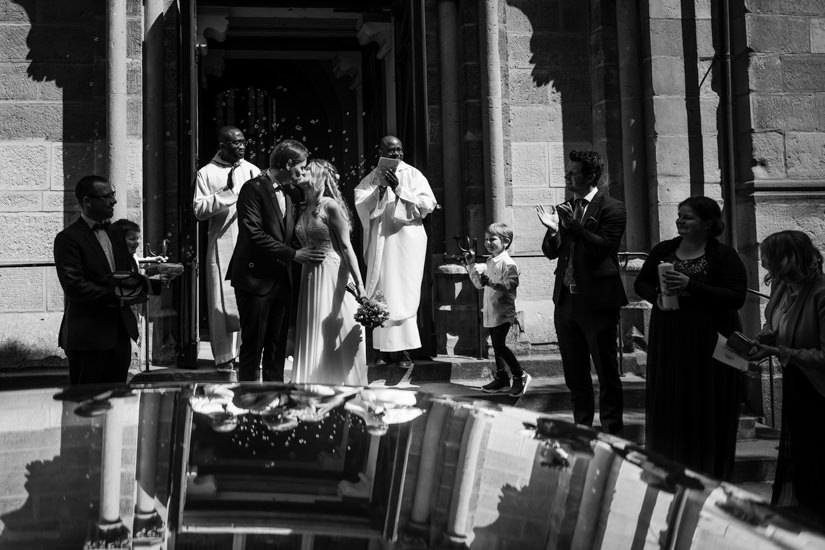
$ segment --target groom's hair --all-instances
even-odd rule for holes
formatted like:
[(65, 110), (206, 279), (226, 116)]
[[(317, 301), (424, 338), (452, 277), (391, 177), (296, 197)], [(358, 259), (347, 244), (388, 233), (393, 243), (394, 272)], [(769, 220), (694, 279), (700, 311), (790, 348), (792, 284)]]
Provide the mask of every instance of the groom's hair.
[(277, 144), (271, 154), (270, 159), (270, 167), (277, 170), (283, 170), (287, 168), (287, 164), (291, 161), (295, 164), (302, 162), (308, 157), (308, 150), (304, 145), (294, 140), (286, 139)]

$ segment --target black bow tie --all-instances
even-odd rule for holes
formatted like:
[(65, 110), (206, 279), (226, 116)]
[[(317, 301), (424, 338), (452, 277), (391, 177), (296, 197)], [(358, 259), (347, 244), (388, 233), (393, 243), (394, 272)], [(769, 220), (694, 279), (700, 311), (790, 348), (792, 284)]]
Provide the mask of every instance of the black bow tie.
[(92, 231), (104, 230), (105, 231), (110, 226), (110, 222), (106, 222), (102, 223), (95, 223), (92, 227)]
[(275, 192), (285, 192), (284, 186), (280, 185), (279, 186), (275, 186), (274, 189)]

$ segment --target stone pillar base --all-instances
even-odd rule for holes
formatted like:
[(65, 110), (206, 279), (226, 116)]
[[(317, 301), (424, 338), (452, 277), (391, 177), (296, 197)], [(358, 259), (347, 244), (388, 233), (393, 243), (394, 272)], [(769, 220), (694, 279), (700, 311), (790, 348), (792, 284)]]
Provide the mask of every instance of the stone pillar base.
[(140, 513), (136, 509), (133, 530), (134, 535), (133, 538), (135, 546), (143, 546), (157, 544), (161, 543), (165, 537), (165, 523), (156, 510), (148, 513)]
[(121, 548), (131, 548), (131, 538), (130, 533), (121, 520), (119, 519), (111, 523), (96, 523), (84, 544), (84, 550), (112, 549)]

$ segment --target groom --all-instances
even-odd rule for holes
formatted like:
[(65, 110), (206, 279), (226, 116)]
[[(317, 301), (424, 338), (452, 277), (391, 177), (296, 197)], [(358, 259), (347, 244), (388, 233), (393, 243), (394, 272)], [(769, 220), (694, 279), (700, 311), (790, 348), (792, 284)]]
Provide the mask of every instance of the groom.
[(270, 169), (243, 185), (237, 200), (238, 226), (238, 238), (228, 270), (228, 277), (235, 291), (241, 325), (241, 344), (239, 356), (239, 381), (283, 381), (287, 337), (293, 292), (292, 263), (320, 263), (324, 257), (324, 252), (300, 248), (294, 233), (295, 222), (290, 194), (295, 185), (305, 180), (308, 151), (303, 145), (293, 140), (285, 140), (277, 144), (270, 157)]

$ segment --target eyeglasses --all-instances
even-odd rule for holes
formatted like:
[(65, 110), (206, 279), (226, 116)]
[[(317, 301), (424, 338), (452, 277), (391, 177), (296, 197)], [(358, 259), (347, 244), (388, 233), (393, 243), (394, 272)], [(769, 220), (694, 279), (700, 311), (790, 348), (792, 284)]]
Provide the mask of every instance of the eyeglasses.
[(224, 141), (221, 143), (228, 144), (238, 147), (236, 146), (244, 146), (248, 144), (248, 140), (244, 139), (236, 139), (238, 140)]
[(111, 193), (100, 195), (86, 195), (86, 197), (92, 199), (90, 198), (102, 199), (107, 201), (110, 200), (115, 200), (116, 198), (116, 194), (114, 191), (110, 192)]

